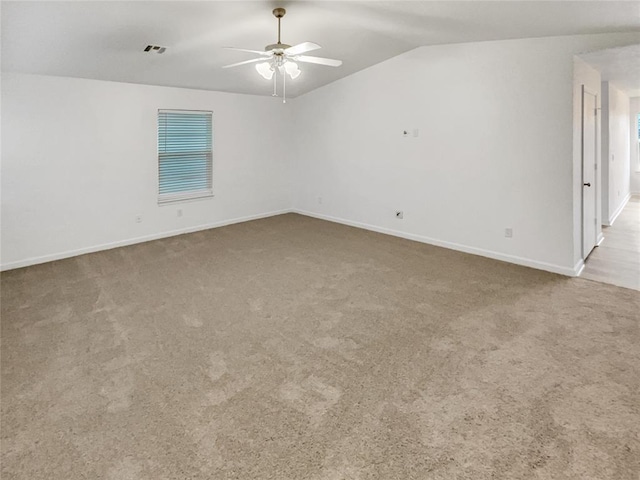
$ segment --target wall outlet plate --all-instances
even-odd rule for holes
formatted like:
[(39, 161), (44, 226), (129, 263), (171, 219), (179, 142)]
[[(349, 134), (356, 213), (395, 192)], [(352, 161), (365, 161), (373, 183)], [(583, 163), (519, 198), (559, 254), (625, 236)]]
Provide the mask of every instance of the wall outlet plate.
[(512, 238), (513, 236), (513, 229), (511, 228), (505, 228), (504, 234), (506, 238)]

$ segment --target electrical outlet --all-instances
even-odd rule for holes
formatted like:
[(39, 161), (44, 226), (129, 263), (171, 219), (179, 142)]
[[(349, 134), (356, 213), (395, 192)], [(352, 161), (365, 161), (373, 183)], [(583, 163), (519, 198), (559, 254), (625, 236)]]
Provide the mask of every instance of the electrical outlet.
[(135, 222), (138, 223), (142, 223), (142, 215), (136, 215), (135, 218)]
[(418, 137), (419, 135), (419, 129), (414, 129), (413, 132), (413, 137)]
[(323, 202), (323, 199), (320, 195), (318, 198), (317, 196), (317, 202), (320, 206)]
[(396, 211), (395, 214), (396, 218), (401, 219), (403, 219), (403, 211)]
[(513, 236), (513, 229), (511, 228), (505, 228), (504, 235), (507, 238), (512, 238)]
[(183, 216), (183, 212), (182, 209), (178, 209), (176, 213), (177, 213), (177, 217), (181, 217)]

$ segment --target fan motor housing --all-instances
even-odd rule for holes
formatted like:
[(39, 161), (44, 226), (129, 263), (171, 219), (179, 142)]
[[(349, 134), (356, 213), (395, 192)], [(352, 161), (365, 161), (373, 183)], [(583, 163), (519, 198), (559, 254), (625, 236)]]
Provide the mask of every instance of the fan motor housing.
[(277, 55), (281, 55), (284, 50), (291, 47), (289, 46), (291, 45), (280, 43), (276, 43), (274, 44), (270, 44), (265, 47), (265, 51), (272, 51)]

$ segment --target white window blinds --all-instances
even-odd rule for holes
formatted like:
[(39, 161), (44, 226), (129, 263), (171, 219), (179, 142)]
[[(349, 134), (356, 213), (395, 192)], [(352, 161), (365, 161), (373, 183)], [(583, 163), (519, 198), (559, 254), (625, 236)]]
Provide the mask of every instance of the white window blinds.
[(159, 191), (158, 202), (163, 203), (212, 196), (212, 112), (202, 111), (158, 110), (158, 159)]

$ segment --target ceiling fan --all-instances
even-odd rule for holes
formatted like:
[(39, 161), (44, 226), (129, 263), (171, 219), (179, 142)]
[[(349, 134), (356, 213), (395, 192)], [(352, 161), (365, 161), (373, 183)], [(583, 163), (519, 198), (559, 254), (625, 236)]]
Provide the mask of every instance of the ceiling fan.
[(275, 8), (272, 13), (278, 19), (278, 38), (277, 43), (266, 46), (264, 51), (230, 47), (224, 47), (227, 49), (257, 54), (260, 57), (224, 66), (221, 68), (230, 68), (252, 63), (256, 63), (255, 67), (259, 74), (268, 80), (274, 79), (274, 90), (272, 96), (277, 96), (276, 75), (278, 73), (283, 77), (283, 102), (286, 103), (286, 78), (287, 74), (293, 79), (297, 78), (301, 72), (298, 66), (298, 62), (315, 64), (334, 67), (341, 66), (343, 61), (306, 55), (303, 54), (322, 48), (318, 44), (311, 42), (305, 42), (292, 46), (281, 42), (281, 20), (287, 12), (284, 8)]

